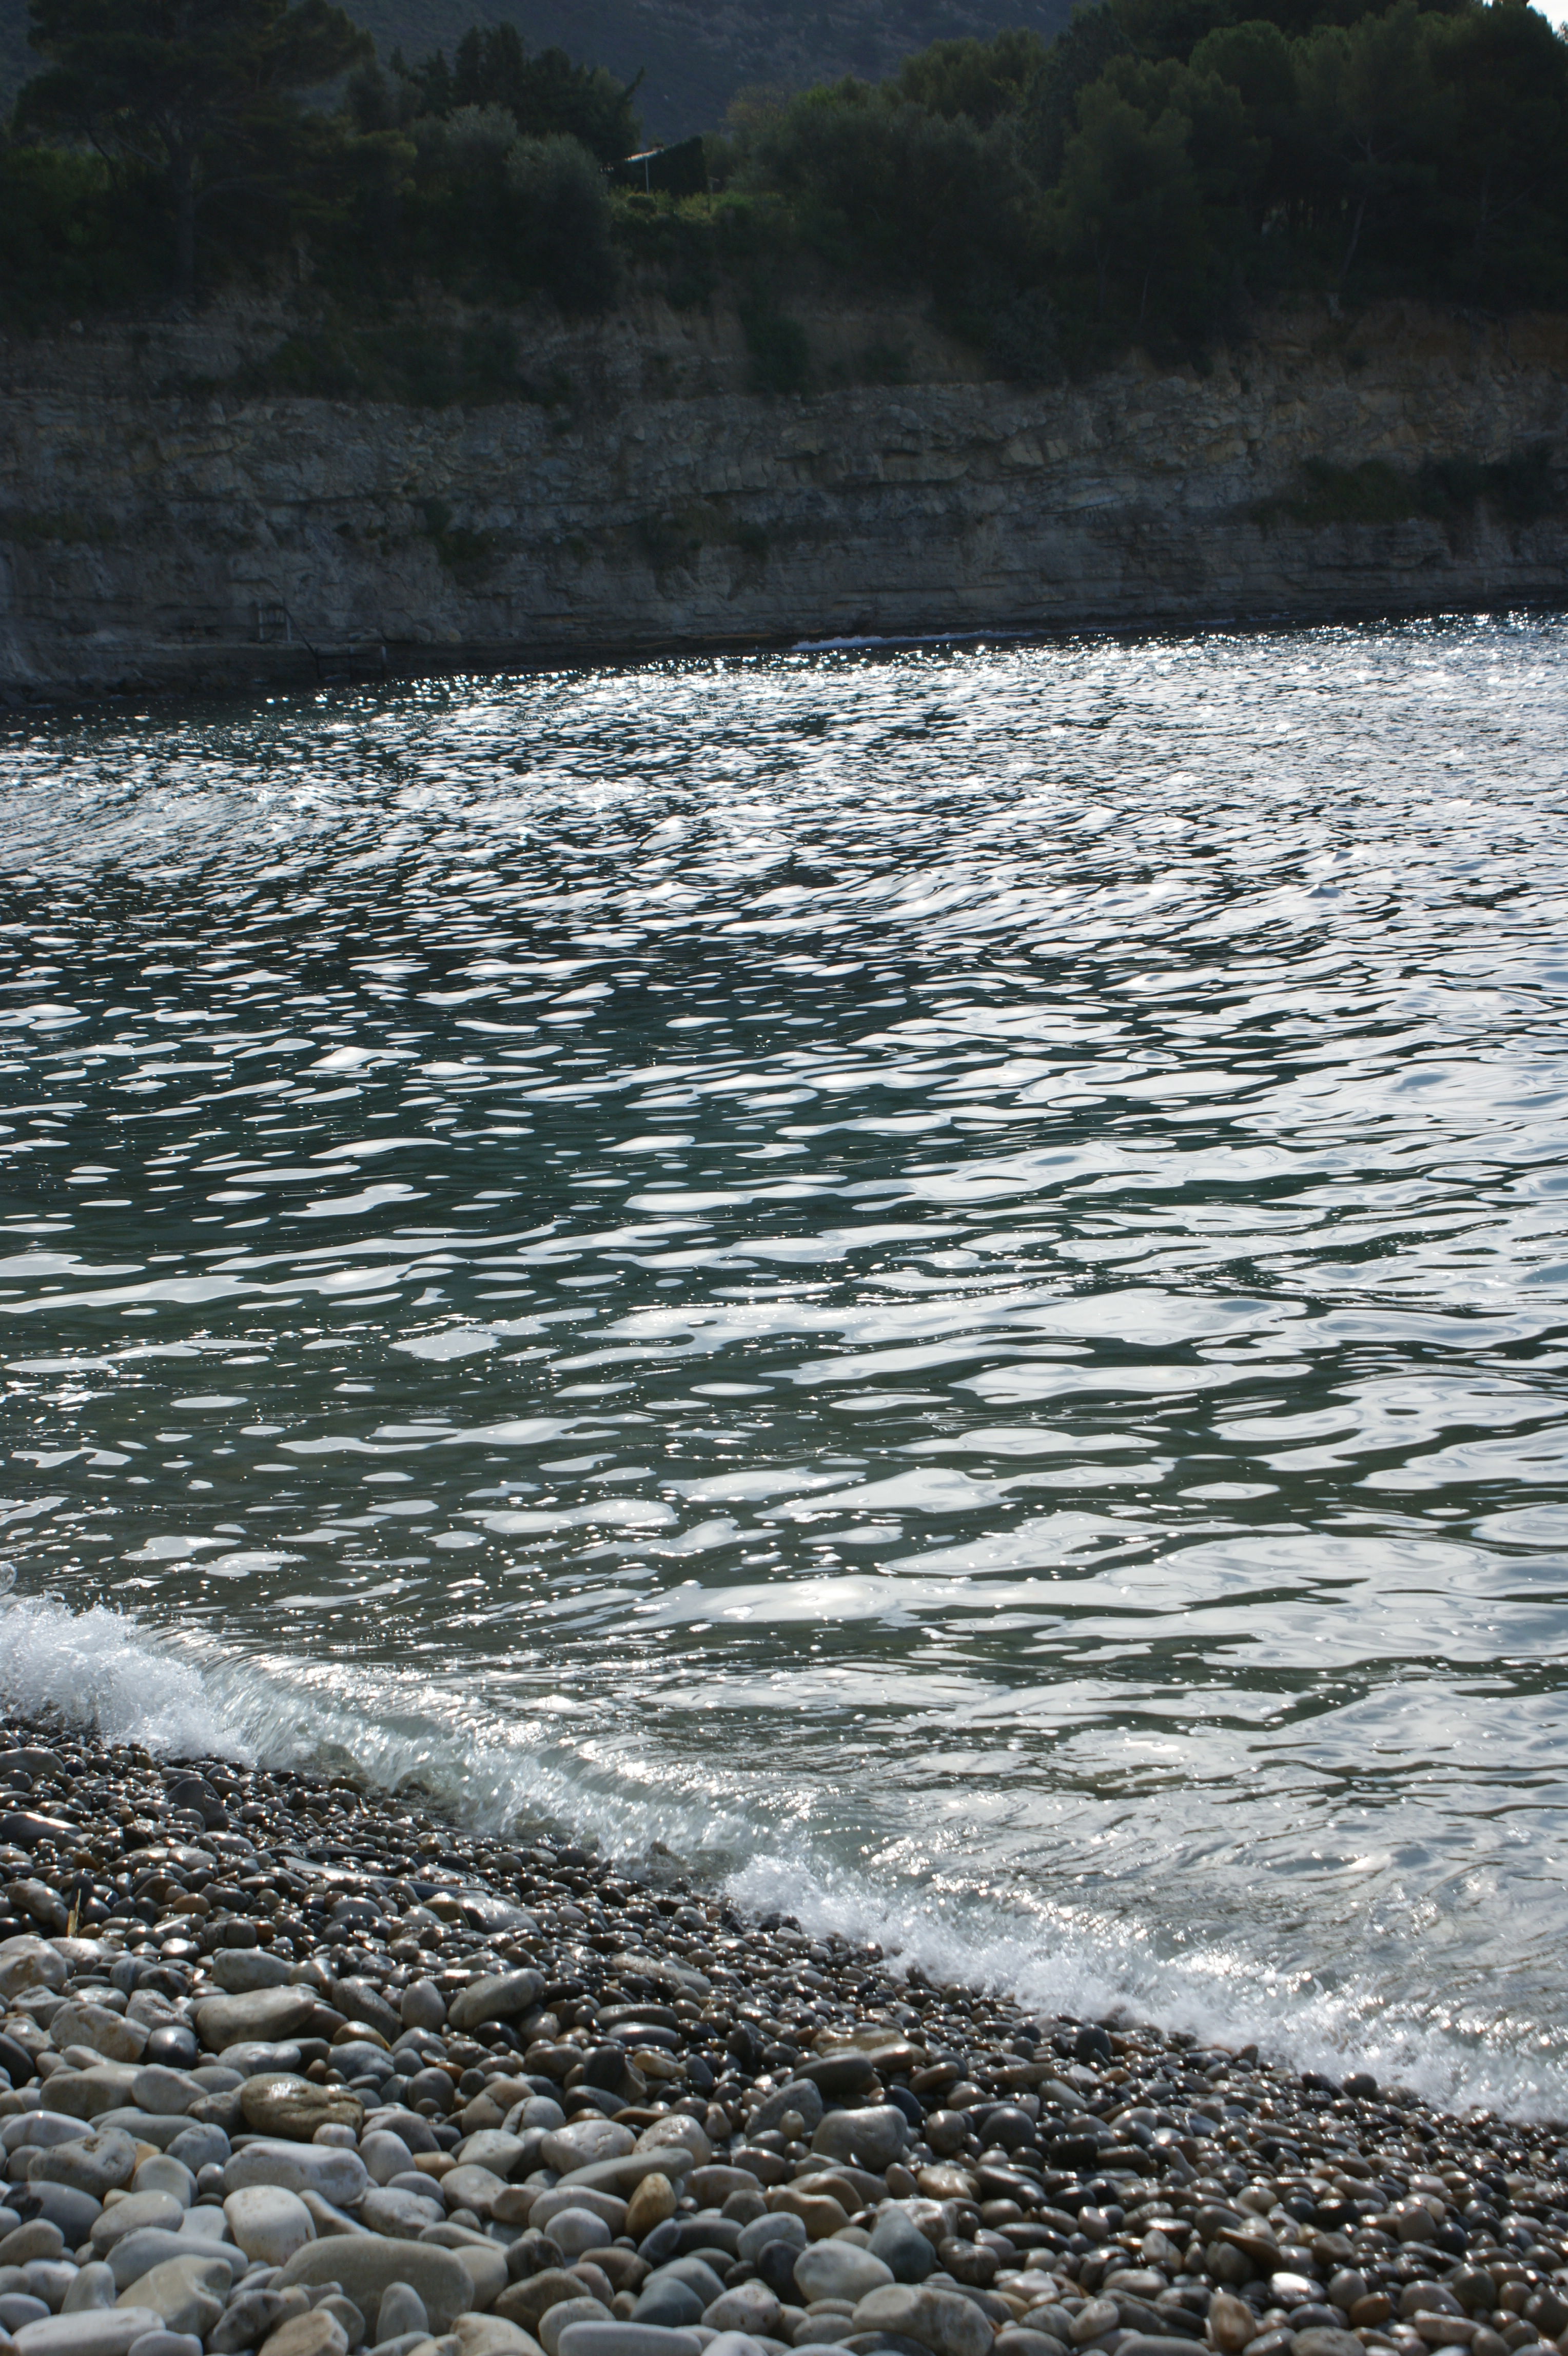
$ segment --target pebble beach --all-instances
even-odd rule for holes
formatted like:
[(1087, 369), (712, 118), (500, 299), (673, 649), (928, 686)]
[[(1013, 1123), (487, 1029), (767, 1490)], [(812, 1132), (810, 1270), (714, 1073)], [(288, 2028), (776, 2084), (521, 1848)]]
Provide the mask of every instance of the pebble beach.
[(634, 1869), (557, 1840), (462, 1832), (409, 1792), (374, 1793), (349, 1776), (161, 1759), (57, 1727), (8, 1723), (0, 1741), (0, 2356), (770, 2356), (844, 2349), (858, 2356), (1568, 2356), (1568, 2143), (1560, 2124), (1441, 2112), (1363, 2073), (1338, 2082), (1120, 2013), (1101, 2020), (1043, 2014), (993, 1990), (936, 1983), (873, 1946), (810, 1936), (787, 1916), (747, 1919), (657, 1851)]

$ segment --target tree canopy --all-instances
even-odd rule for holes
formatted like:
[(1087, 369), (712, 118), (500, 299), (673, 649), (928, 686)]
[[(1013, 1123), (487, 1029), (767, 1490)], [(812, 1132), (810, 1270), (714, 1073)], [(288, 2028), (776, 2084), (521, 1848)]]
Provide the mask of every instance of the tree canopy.
[(127, 162), (157, 178), (166, 191), (174, 231), (176, 279), (184, 300), (195, 295), (197, 217), (215, 195), (241, 187), (283, 189), (300, 168), (305, 95), (344, 72), (371, 49), (368, 37), (326, 0), (32, 0), (30, 38), (48, 64), (22, 91), (16, 122), (19, 132), (53, 133)]
[(1190, 359), (1273, 300), (1312, 294), (1341, 305), (1399, 294), (1487, 311), (1568, 305), (1568, 44), (1526, 0), (1090, 0), (1053, 43), (1024, 31), (932, 46), (879, 85), (854, 79), (792, 95), (756, 94), (706, 145), (708, 193), (684, 197), (611, 185), (604, 171), (639, 143), (634, 89), (553, 48), (532, 57), (509, 27), (475, 27), (448, 57), (377, 60), (343, 10), (317, 0), (31, 0), (42, 71), (24, 91), (0, 169), (12, 239), (0, 259), (0, 307), (45, 314), (59, 302), (139, 304), (291, 266), (352, 303), (434, 282), (489, 305), (542, 296), (567, 310), (602, 307), (636, 286), (689, 304), (732, 286), (765, 380), (784, 390), (811, 382), (809, 354), (787, 314), (790, 288), (809, 271), (835, 273), (845, 300), (887, 288), (919, 298), (1006, 373), (1029, 378), (1090, 365), (1128, 341)]

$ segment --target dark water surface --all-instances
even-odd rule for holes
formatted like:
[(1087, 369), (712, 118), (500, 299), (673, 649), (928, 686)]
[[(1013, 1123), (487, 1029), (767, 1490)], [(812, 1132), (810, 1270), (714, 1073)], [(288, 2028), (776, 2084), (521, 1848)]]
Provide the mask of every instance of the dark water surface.
[(9, 1385), (0, 1692), (86, 1708), (149, 1740), (350, 1754), (380, 1776), (417, 1773), (474, 1811), (553, 1818), (637, 1853), (656, 1837), (730, 1874), (740, 1890), (1084, 2010), (1110, 2002), (1262, 2032), (1302, 2056), (1354, 2052), (1439, 2093), (1568, 2099), (1564, 1676), (1568, 1622), (1567, 626), (1502, 622), (1124, 645), (800, 655), (61, 719), (3, 742), (0, 1333)]

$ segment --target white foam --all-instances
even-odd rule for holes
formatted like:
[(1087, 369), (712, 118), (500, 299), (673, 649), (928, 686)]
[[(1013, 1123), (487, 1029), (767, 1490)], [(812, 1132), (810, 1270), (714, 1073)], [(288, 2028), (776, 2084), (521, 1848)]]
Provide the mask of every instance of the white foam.
[(1008, 1993), (1039, 2010), (1098, 2018), (1120, 2009), (1229, 2043), (1255, 2040), (1270, 2057), (1340, 2074), (1359, 2065), (1450, 2108), (1482, 2106), (1529, 2117), (1568, 2112), (1568, 2041), (1522, 2021), (1507, 2036), (1493, 2020), (1458, 2028), (1431, 2005), (1353, 1979), (1333, 1988), (1273, 1967), (1238, 1933), (1162, 1951), (1150, 1928), (1126, 1917), (1078, 1914), (1045, 1897), (1009, 1903), (976, 1889), (857, 1865), (854, 1828), (842, 1826), (838, 1856), (807, 1836), (794, 1850), (780, 1847), (777, 1813), (748, 1807), (721, 1760), (707, 1763), (700, 1788), (690, 1763), (666, 1760), (642, 1737), (618, 1748), (599, 1720), (567, 1696), (533, 1696), (488, 1706), (473, 1698), (472, 1680), (274, 1653), (247, 1653), (200, 1632), (153, 1629), (133, 1614), (42, 1599), (0, 1600), (0, 1702), (27, 1718), (57, 1717), (163, 1755), (224, 1755), (268, 1763), (350, 1766), (384, 1790), (413, 1782), (474, 1829), (560, 1826), (634, 1861), (656, 1844), (717, 1873), (738, 1905), (791, 1913), (809, 1930), (876, 1941), (899, 1967)]
[(96, 1727), (111, 1741), (139, 1743), (153, 1752), (183, 1755), (211, 1753), (237, 1755), (240, 1751), (212, 1705), (199, 1667), (140, 1630), (133, 1619), (100, 1605), (75, 1613), (56, 1600), (8, 1600), (0, 1609), (0, 1701), (25, 1717), (53, 1716), (77, 1727)]
[(993, 630), (973, 630), (892, 635), (845, 636), (794, 642), (789, 649), (791, 654), (887, 649), (918, 647), (962, 646), (974, 644), (1003, 645), (1029, 641), (1037, 634), (1023, 628), (1010, 630), (1004, 626)]
[(1337, 2076), (1362, 2068), (1445, 2109), (1493, 2109), (1515, 2116), (1561, 2117), (1568, 2104), (1568, 2043), (1535, 2035), (1524, 2048), (1503, 2046), (1489, 2028), (1461, 2034), (1427, 2018), (1417, 2003), (1396, 2004), (1369, 1982), (1349, 1983), (1332, 1991), (1298, 1984), (1240, 1945), (1218, 1940), (1174, 1957), (1158, 1955), (1136, 1923), (1107, 1919), (1089, 1930), (1066, 1923), (1044, 1905), (1035, 1914), (1004, 1908), (967, 1891), (940, 1892), (915, 1883), (886, 1886), (857, 1872), (760, 1852), (728, 1878), (727, 1891), (745, 1910), (788, 1912), (819, 1937), (834, 1932), (879, 1944), (897, 1966), (1004, 1994), (1042, 2011), (1097, 2019), (1119, 2012), (1236, 2048), (1254, 2041), (1269, 2059)]

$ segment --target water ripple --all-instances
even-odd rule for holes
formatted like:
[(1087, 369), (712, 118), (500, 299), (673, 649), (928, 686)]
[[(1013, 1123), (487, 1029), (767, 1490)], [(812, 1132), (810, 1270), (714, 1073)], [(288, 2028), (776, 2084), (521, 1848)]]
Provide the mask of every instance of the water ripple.
[(1365, 2053), (1438, 2091), (1563, 2107), (1568, 2083), (1562, 1697), (1568, 1622), (1568, 1108), (1563, 1060), (1568, 628), (1506, 621), (1139, 644), (838, 651), (102, 714), (12, 731), (0, 869), (0, 1329), (11, 1402), (0, 1542), (19, 1568), (0, 1691), (87, 1708), (153, 1741), (349, 1755), (390, 1781), (415, 1773), (475, 1815), (552, 1817), (633, 1849), (663, 1838), (762, 1897), (1081, 2008), (1126, 2001), (1322, 2054)]

